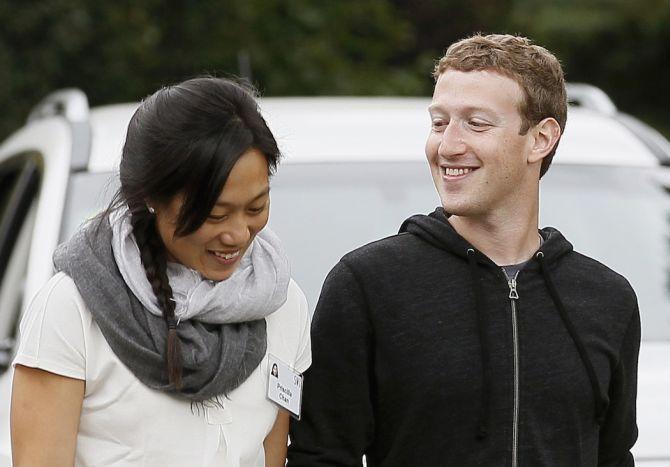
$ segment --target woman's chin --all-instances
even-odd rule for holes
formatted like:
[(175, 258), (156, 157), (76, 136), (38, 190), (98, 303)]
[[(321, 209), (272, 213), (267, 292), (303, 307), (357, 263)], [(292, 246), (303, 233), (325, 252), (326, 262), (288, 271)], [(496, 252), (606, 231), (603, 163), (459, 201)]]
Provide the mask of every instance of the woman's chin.
[(204, 279), (217, 282), (223, 281), (228, 279), (232, 276), (236, 269), (236, 267), (234, 267), (224, 271), (218, 270), (208, 269), (204, 271), (198, 271)]

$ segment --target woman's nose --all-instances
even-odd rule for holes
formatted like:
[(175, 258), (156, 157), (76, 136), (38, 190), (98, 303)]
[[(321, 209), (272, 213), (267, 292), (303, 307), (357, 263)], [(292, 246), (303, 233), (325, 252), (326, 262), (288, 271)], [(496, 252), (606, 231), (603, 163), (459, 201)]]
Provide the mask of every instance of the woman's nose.
[(238, 220), (231, 219), (231, 221), (225, 225), (220, 233), (221, 240), (225, 245), (234, 246), (240, 246), (244, 245), (249, 241), (251, 234), (248, 224), (242, 219), (236, 219)]

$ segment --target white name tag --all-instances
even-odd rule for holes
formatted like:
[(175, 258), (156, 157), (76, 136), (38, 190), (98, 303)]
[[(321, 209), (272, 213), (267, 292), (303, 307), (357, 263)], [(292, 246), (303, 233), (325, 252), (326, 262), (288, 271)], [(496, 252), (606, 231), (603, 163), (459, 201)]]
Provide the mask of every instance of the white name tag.
[(268, 399), (290, 412), (293, 417), (299, 420), (300, 416), (303, 376), (301, 373), (297, 372), (273, 355), (268, 354), (268, 368), (269, 372), (268, 379), (268, 388), (267, 395)]

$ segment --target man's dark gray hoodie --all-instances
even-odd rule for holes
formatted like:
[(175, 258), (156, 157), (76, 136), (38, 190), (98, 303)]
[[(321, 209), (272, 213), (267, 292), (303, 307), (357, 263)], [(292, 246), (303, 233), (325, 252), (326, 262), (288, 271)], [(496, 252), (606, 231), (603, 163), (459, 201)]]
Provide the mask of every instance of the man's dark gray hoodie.
[(292, 422), (288, 466), (359, 466), (365, 453), (368, 466), (634, 466), (630, 450), (636, 439), (635, 404), (640, 328), (636, 296), (626, 279), (596, 261), (573, 251), (571, 244), (555, 228), (542, 229), (543, 246), (512, 282), (500, 268), (452, 229), (442, 208), (427, 216), (413, 216), (404, 223), (399, 234), (361, 247), (343, 257), (326, 278), (312, 324), (313, 364), (305, 375), (302, 420)]

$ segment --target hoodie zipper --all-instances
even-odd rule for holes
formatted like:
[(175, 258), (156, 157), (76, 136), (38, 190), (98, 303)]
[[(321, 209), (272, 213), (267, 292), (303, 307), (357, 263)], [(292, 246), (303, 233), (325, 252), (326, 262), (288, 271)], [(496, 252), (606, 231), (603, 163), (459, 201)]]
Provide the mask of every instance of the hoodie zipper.
[(513, 278), (508, 279), (509, 293), (509, 297), (511, 305), (511, 312), (513, 339), (513, 373), (514, 377), (513, 394), (513, 416), (512, 439), (512, 467), (517, 467), (518, 463), (518, 437), (519, 415), (519, 349), (518, 328), (516, 302), (519, 298), (517, 287), (517, 279), (519, 271), (517, 271)]

